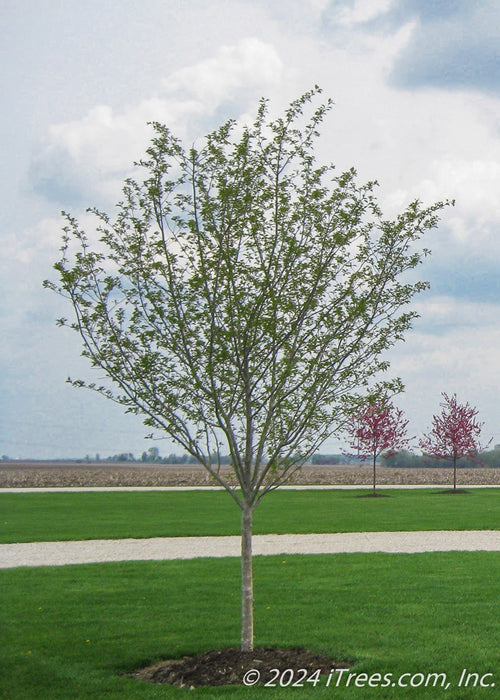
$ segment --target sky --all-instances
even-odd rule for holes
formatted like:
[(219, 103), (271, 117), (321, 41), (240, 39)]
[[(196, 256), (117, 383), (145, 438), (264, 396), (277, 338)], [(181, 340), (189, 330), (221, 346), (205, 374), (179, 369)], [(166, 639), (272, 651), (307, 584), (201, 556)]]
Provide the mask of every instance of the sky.
[[(377, 179), (379, 203), (387, 216), (394, 216), (416, 197), (426, 205), (448, 198), (457, 202), (443, 213), (439, 227), (425, 236), (425, 245), (433, 251), (418, 272), (432, 287), (415, 300), (419, 316), (405, 340), (390, 351), (391, 373), (401, 378), (407, 390), (394, 401), (409, 417), (411, 434), (420, 436), (430, 425), (445, 392), (478, 407), (485, 442), (500, 443), (500, 3), (496, 0), (141, 0), (0, 0), (2, 108), (0, 112), (1, 177), (0, 238), (0, 454), (15, 458), (74, 458), (130, 452), (138, 456), (153, 445), (165, 456), (177, 449), (169, 440), (150, 442), (140, 418), (123, 414), (123, 408), (87, 390), (77, 390), (66, 383), (67, 377), (94, 379), (74, 332), (56, 327), (55, 319), (70, 312), (64, 300), (41, 286), (44, 278), (56, 279), (52, 267), (59, 254), (63, 209), (86, 223), (86, 207), (95, 206), (111, 211), (120, 197), (122, 183), (146, 149), (151, 133), (148, 121), (164, 122), (188, 145), (229, 118), (242, 119), (254, 113), (259, 97), (268, 97), (276, 113), (317, 83), (336, 104), (323, 124), (317, 150), (318, 161), (335, 164), (339, 171), (355, 166), (360, 182)], [(321, 450), (336, 453), (342, 442), (332, 437)]]

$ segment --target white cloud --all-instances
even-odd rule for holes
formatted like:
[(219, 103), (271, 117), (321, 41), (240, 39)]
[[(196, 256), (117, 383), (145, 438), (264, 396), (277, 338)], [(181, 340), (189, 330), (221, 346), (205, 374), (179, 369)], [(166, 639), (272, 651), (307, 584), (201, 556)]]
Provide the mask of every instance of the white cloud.
[(426, 182), (422, 183), (422, 189), (434, 190), (434, 197), (446, 191), (449, 196), (456, 199), (457, 205), (452, 215), (448, 218), (448, 222), (458, 240), (462, 241), (473, 238), (476, 243), (480, 239), (491, 236), (496, 238), (500, 221), (500, 201), (498, 195), (500, 191), (500, 161), (491, 158), (483, 159), (449, 159), (432, 163), (430, 175), (432, 179), (426, 188)]
[(498, 197), (500, 190), (500, 161), (492, 158), (490, 153), (488, 158), (472, 158), (448, 157), (430, 162), (425, 177), (408, 188), (393, 190), (387, 199), (388, 205), (394, 209), (400, 207), (409, 200), (419, 198), (426, 202), (431, 202), (446, 198), (455, 200), (455, 207), (446, 214), (446, 223), (456, 240), (461, 244), (470, 241), (476, 250), (481, 246), (483, 241), (497, 244), (500, 221), (500, 201)]
[(41, 258), (46, 259), (47, 255), (54, 255), (54, 251), (60, 247), (61, 219), (45, 218), (36, 224), (25, 229), (22, 236), (13, 233), (2, 236), (2, 249), (1, 264), (6, 272), (15, 264), (28, 266), (40, 262)]
[(345, 6), (340, 8), (336, 16), (336, 20), (339, 25), (348, 27), (370, 21), (387, 12), (391, 6), (393, 0), (356, 0), (352, 6)]
[(450, 296), (433, 296), (426, 300), (414, 302), (412, 306), (421, 318), (417, 323), (418, 327), (425, 327), (434, 332), (444, 328), (459, 328), (463, 327), (474, 328), (476, 333), (481, 328), (487, 328), (493, 326), (498, 316), (498, 305), (491, 303), (478, 303), (456, 299)]
[(419, 0), (400, 0), (394, 3), (388, 19), (397, 25), (415, 19), (412, 37), (395, 62), (391, 77), (394, 84), (404, 89), (413, 89), (433, 85), (447, 90), (454, 89), (498, 93), (500, 87), (498, 67), (498, 50), (500, 9), (497, 0), (441, 2), (423, 2)]
[(233, 100), (235, 92), (244, 91), (247, 95), (254, 93), (255, 88), (267, 92), (279, 83), (283, 70), (282, 61), (273, 47), (257, 38), (247, 38), (232, 46), (222, 46), (215, 55), (197, 64), (177, 71), (163, 82), (167, 94), (179, 91), (186, 92), (203, 104), (204, 108), (215, 109), (223, 100)]
[(46, 141), (32, 163), (31, 178), (35, 190), (49, 199), (69, 203), (88, 198), (84, 203), (111, 201), (119, 195), (124, 177), (133, 173), (132, 164), (144, 154), (152, 133), (147, 123), (153, 121), (167, 123), (177, 135), (184, 136), (188, 133), (190, 120), (209, 117), (226, 100), (240, 100), (242, 109), (257, 95), (265, 94), (279, 84), (283, 68), (281, 60), (273, 47), (256, 38), (247, 38), (235, 45), (221, 47), (214, 57), (175, 72), (165, 80), (160, 94), (116, 112), (109, 105), (97, 105), (79, 120), (52, 125), (49, 129)]
[(468, 401), (477, 407), (480, 413), (480, 419), (486, 421), (484, 432), (486, 442), (493, 434), (496, 443), (500, 440), (500, 423), (498, 419), (498, 387), (500, 383), (500, 364), (498, 360), (498, 348), (500, 344), (500, 331), (497, 320), (500, 315), (500, 305), (477, 303), (461, 303), (450, 298), (435, 298), (425, 304), (416, 305), (423, 317), (414, 323), (415, 329), (408, 334), (405, 342), (395, 347), (389, 354), (392, 376), (400, 376), (405, 384), (405, 392), (397, 402), (410, 418), (412, 432), (419, 434), (427, 428), (431, 421), (433, 413), (437, 412), (442, 392), (457, 393), (460, 401)]
[(310, 5), (310, 9), (311, 9), (316, 13), (320, 13), (326, 9), (328, 7), (330, 0), (306, 0), (308, 1)]

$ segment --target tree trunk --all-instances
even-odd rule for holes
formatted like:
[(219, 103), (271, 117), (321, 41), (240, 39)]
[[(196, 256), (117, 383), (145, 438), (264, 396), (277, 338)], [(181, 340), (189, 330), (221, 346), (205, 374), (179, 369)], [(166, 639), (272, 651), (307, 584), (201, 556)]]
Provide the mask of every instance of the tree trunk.
[(376, 491), (376, 455), (374, 455), (373, 460), (373, 492), (375, 495)]
[(252, 555), (252, 530), (253, 508), (244, 504), (242, 511), (241, 542), (241, 583), (242, 605), (241, 634), (241, 651), (253, 651), (253, 578)]
[(457, 465), (457, 456), (455, 453), (453, 456), (453, 476), (454, 480), (453, 489), (456, 490), (457, 486), (456, 469), (457, 471), (456, 463)]

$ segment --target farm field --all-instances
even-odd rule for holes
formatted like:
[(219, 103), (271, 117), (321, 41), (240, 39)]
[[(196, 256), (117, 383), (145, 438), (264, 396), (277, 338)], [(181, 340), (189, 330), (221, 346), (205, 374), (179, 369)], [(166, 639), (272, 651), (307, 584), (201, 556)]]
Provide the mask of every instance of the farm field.
[[(169, 492), (102, 492), (51, 493), (0, 493), (0, 543), (71, 540), (224, 535), (237, 535), (240, 527), (240, 510), (227, 493), (215, 491)], [(363, 498), (369, 490), (279, 491), (267, 495), (255, 512), (254, 534), (318, 533), (376, 531), (454, 530), (500, 529), (500, 488), (475, 489), (466, 494), (449, 495), (431, 488), (412, 490), (387, 490), (388, 498)]]
[[(94, 487), (139, 486), (205, 486), (214, 483), (202, 467), (193, 465), (186, 466), (155, 464), (100, 462), (79, 463), (73, 462), (34, 462), (6, 461), (0, 463), (0, 487), (69, 487), (90, 486)], [(290, 484), (316, 484), (369, 486), (372, 482), (372, 470), (370, 466), (339, 465), (335, 466), (307, 465), (292, 476)], [(453, 475), (451, 467), (444, 464), (442, 468), (393, 468), (377, 467), (377, 482), (381, 484), (404, 484), (431, 485), (452, 484)], [(478, 484), (500, 486), (500, 468), (460, 468), (458, 477), (460, 485)], [(222, 474), (229, 475), (230, 469), (222, 466)]]

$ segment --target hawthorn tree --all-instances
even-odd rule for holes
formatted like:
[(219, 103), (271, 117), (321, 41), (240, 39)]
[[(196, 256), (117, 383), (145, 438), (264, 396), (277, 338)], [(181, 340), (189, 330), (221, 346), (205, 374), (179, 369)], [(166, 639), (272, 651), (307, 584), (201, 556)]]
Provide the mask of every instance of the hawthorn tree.
[(359, 457), (364, 460), (371, 458), (373, 467), (373, 495), (376, 495), (376, 461), (380, 454), (388, 450), (396, 450), (408, 448), (410, 440), (407, 436), (408, 420), (405, 419), (403, 411), (397, 408), (392, 404), (387, 396), (379, 396), (370, 398), (361, 404), (349, 418), (346, 426), (346, 430), (351, 440), (349, 447), (356, 450)]
[(464, 457), (475, 457), (482, 448), (479, 439), (482, 428), (484, 424), (477, 421), (478, 410), (467, 403), (459, 404), (456, 394), (450, 396), (442, 392), (443, 401), (440, 405), (442, 409), (441, 413), (433, 416), (432, 428), (420, 441), (420, 447), (425, 455), (428, 455), (436, 459), (450, 460), (453, 465), (453, 491), (457, 490), (457, 461)]
[[(207, 135), (199, 147), (186, 149), (164, 124), (154, 123), (154, 135), (146, 157), (136, 165), (144, 172), (143, 180), (127, 179), (114, 217), (94, 208), (98, 234), (84, 232), (75, 218), (63, 212), (65, 219), (61, 259), (54, 265), (60, 281), (44, 284), (67, 298), (74, 317), (58, 321), (81, 335), (83, 354), (103, 377), (97, 381), (71, 380), (75, 387), (87, 387), (122, 405), (127, 412), (143, 415), (145, 424), (174, 440), (222, 485), (242, 511), (242, 650), (253, 649), (252, 517), (263, 497), (286, 481), (330, 435), (342, 427), (353, 395), (389, 365), (381, 354), (404, 336), (416, 314), (406, 304), (428, 284), (401, 278), (429, 253), (417, 244), (425, 231), (436, 226), (442, 202), (425, 209), (416, 200), (393, 221), (384, 219), (374, 196), (374, 181), (358, 186), (354, 169), (336, 175), (332, 165), (317, 165), (314, 150), (319, 126), (332, 103), (311, 107), (320, 91), (317, 87), (291, 103), (282, 116), (271, 120), (267, 100), (261, 100), (254, 122), (243, 126), (231, 120)], [(221, 469), (222, 453), (230, 453), (232, 478), (225, 477)]]

